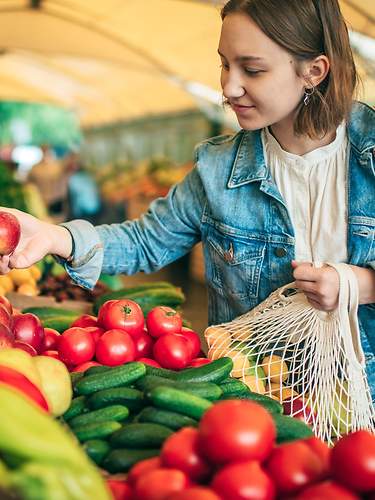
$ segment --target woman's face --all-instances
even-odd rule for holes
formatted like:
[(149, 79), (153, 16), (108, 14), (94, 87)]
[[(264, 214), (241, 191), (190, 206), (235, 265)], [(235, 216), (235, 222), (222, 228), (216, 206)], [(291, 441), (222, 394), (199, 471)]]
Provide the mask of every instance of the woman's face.
[(241, 127), (247, 130), (255, 130), (293, 118), (303, 96), (306, 83), (304, 79), (297, 75), (295, 63), (290, 54), (264, 34), (258, 26), (247, 15), (240, 13), (232, 13), (224, 18), (218, 50), (222, 61), (221, 82), (224, 96), (228, 99)]

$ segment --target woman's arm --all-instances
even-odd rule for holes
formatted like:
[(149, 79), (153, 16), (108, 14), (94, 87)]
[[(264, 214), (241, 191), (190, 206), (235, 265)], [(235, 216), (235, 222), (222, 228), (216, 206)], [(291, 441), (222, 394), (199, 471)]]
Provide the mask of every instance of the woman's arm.
[(359, 303), (364, 304), (375, 303), (375, 269), (367, 268), (351, 265), (351, 267), (357, 278), (359, 290)]

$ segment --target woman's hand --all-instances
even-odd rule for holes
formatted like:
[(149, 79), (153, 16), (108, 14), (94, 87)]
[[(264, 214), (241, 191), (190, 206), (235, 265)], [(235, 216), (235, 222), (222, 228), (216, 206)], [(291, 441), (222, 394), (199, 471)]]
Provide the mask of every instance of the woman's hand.
[(31, 215), (18, 210), (0, 207), (0, 210), (8, 212), (14, 215), (19, 221), (21, 228), (21, 237), (18, 245), (13, 254), (0, 257), (0, 274), (6, 274), (12, 268), (26, 268), (39, 261), (46, 255), (51, 253), (66, 259), (71, 254), (72, 248), (72, 239), (68, 230), (64, 227), (42, 221), (36, 218)]

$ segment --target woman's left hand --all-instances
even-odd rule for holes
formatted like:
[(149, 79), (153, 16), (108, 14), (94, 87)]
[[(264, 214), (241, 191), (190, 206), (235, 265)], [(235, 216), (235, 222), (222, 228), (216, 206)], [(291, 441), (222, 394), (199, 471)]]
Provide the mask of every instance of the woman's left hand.
[(296, 287), (304, 292), (310, 304), (314, 307), (320, 310), (329, 311), (335, 310), (338, 304), (339, 286), (339, 277), (337, 272), (333, 267), (326, 265), (317, 268), (313, 267), (312, 263), (302, 262), (297, 262), (293, 260), (292, 264)]

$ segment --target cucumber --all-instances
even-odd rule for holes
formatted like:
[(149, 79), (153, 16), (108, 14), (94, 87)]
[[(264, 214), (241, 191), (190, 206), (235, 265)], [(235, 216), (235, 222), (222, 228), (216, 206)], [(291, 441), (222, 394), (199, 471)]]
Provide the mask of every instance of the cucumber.
[(223, 392), (218, 385), (207, 382), (198, 382), (186, 383), (151, 375), (147, 375), (136, 382), (137, 387), (147, 393), (156, 387), (162, 386), (167, 387), (173, 387), (190, 393), (209, 400), (218, 400), (222, 396)]
[(307, 438), (313, 436), (313, 431), (308, 425), (301, 421), (297, 419), (284, 415), (277, 414), (272, 416), (273, 418), (277, 432), (276, 440), (278, 444)]
[(69, 426), (74, 427), (78, 427), (86, 425), (97, 422), (98, 423), (102, 422), (113, 421), (120, 422), (126, 419), (129, 415), (129, 411), (126, 406), (116, 405), (112, 405), (104, 408), (99, 409), (82, 414), (75, 417), (69, 420)]
[(69, 316), (72, 318), (72, 322), (78, 317), (82, 315), (82, 313), (75, 310), (72, 310), (54, 307), (42, 307), (28, 307), (22, 310), (22, 313), (31, 313), (37, 316), (42, 321), (47, 318), (51, 317), (62, 316)]
[(83, 372), (70, 372), (70, 376), (72, 384), (73, 385), (84, 376), (85, 373)]
[(146, 364), (146, 375), (151, 375), (158, 376), (171, 379), (174, 380), (179, 372), (171, 370), (168, 369), (155, 367), (150, 365)]
[(213, 361), (209, 363), (196, 368), (188, 368), (181, 371), (177, 373), (176, 378), (177, 381), (188, 382), (211, 382), (218, 383), (223, 380), (227, 378), (230, 374), (233, 368), (233, 362), (231, 358), (227, 357), (224, 357)]
[[(273, 415), (282, 414), (283, 412), (283, 406), (277, 401), (267, 396), (256, 393), (250, 391), (249, 393), (236, 396), (235, 395), (235, 399), (245, 399), (253, 401), (261, 405), (262, 406)], [(224, 396), (220, 399), (233, 399), (233, 396), (224, 394)]]
[(137, 421), (142, 423), (143, 422), (153, 423), (162, 425), (167, 427), (173, 430), (178, 430), (183, 427), (189, 427), (187, 426), (195, 427), (199, 424), (197, 421), (185, 415), (180, 414), (175, 412), (160, 409), (152, 407), (146, 407), (137, 415)]
[(120, 387), (118, 388), (106, 389), (97, 392), (90, 396), (87, 403), (89, 407), (96, 410), (102, 408), (115, 404), (125, 405), (130, 411), (137, 411), (144, 406), (144, 397), (142, 392), (136, 389), (125, 387)]
[(144, 448), (159, 448), (163, 443), (173, 432), (170, 428), (162, 425), (151, 423), (131, 423), (124, 426), (113, 434), (110, 439), (110, 445), (114, 448), (143, 449)]
[(150, 391), (150, 398), (154, 406), (159, 408), (177, 412), (195, 419), (199, 420), (208, 408), (209, 409), (212, 405), (211, 401), (193, 395), (181, 390), (175, 389), (171, 387), (156, 387)]
[(62, 416), (65, 421), (67, 421), (71, 419), (89, 411), (89, 409), (86, 404), (86, 400), (85, 396), (80, 396), (73, 399), (70, 406), (66, 412)]
[(92, 460), (98, 465), (100, 465), (105, 457), (111, 450), (110, 446), (107, 442), (103, 440), (96, 439), (94, 440), (89, 440), (84, 443), (83, 448), (86, 453), (89, 457)]
[(110, 371), (86, 376), (79, 380), (76, 386), (77, 393), (82, 395), (91, 394), (100, 390), (117, 387), (128, 385), (135, 381), (146, 373), (146, 369), (144, 363), (134, 362), (130, 362), (130, 363), (112, 368)]
[(117, 473), (126, 472), (135, 464), (145, 459), (154, 457), (159, 455), (160, 449), (117, 449), (111, 451), (105, 458), (101, 464), (101, 467), (111, 473)]
[(121, 424), (119, 422), (111, 421), (107, 421), (98, 423), (97, 422), (88, 424), (83, 426), (77, 427), (72, 428), (72, 431), (81, 442), (84, 442), (89, 440), (106, 438), (121, 428)]
[(61, 333), (62, 333), (70, 327), (74, 320), (78, 318), (81, 314), (77, 314), (76, 317), (67, 316), (63, 315), (47, 317), (47, 318), (41, 320), (42, 324), (44, 328), (51, 328), (56, 330)]
[(220, 382), (219, 386), (222, 391), (224, 396), (238, 397), (239, 396), (250, 393), (250, 390), (248, 386), (240, 380), (233, 378), (228, 378), (221, 382)]
[(111, 370), (113, 368), (109, 366), (93, 366), (84, 372), (84, 374), (85, 376), (92, 375), (94, 374), (107, 372)]

